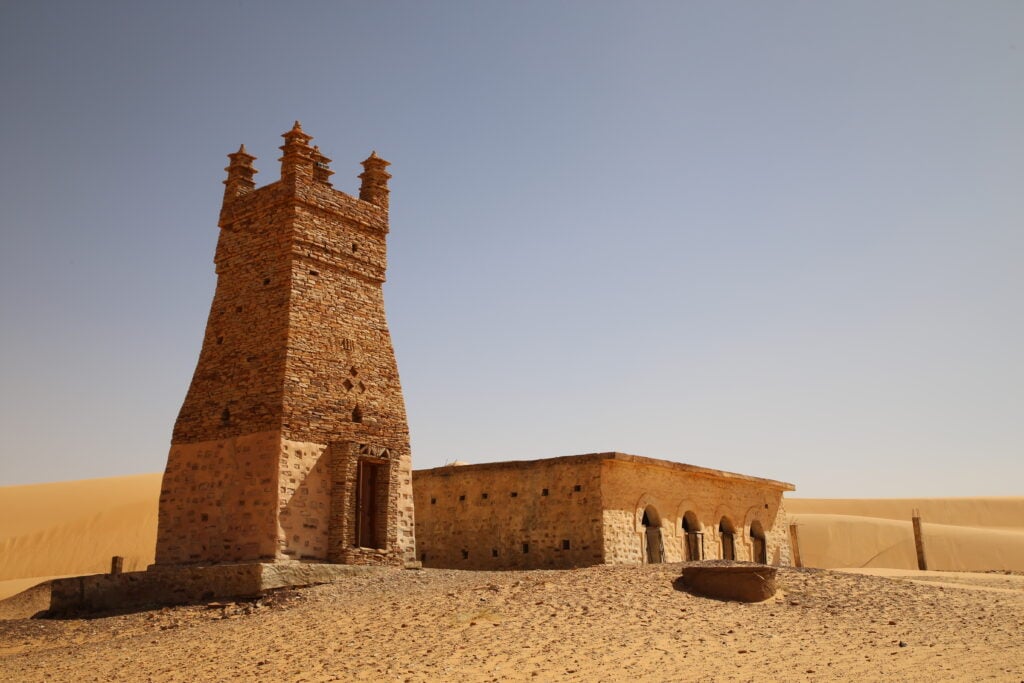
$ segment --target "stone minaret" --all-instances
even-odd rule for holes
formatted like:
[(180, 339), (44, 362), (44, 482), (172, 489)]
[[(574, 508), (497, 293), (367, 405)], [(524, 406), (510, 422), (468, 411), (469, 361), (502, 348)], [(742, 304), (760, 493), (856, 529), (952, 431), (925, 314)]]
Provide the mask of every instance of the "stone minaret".
[(218, 278), (198, 364), (175, 426), (161, 492), (156, 565), (304, 560), (351, 564), (401, 564), (415, 559), (410, 447), (404, 403), (383, 304), (388, 224), (388, 163), (373, 154), (364, 162), (359, 199), (331, 188), (329, 162), (297, 123), (283, 137), (280, 181), (255, 188), (253, 158), (243, 147), (230, 156), (215, 261)]

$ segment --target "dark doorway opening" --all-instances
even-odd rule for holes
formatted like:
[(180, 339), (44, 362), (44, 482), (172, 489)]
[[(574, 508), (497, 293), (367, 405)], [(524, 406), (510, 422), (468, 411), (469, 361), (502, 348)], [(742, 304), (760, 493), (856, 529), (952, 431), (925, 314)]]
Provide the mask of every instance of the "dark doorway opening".
[(661, 531), (661, 521), (660, 516), (657, 511), (653, 506), (647, 506), (644, 511), (641, 522), (645, 529), (646, 561), (651, 564), (664, 563), (664, 550), (663, 539)]
[(684, 536), (684, 561), (699, 561), (704, 558), (703, 539), (703, 535), (700, 524), (696, 517), (695, 513), (691, 511), (687, 511), (684, 515), (682, 525)]
[(723, 517), (720, 522), (719, 528), (722, 544), (722, 559), (729, 560), (735, 560), (735, 548), (734, 527), (731, 521), (727, 518)]
[(757, 519), (751, 523), (750, 532), (752, 547), (753, 561), (763, 564), (767, 564), (767, 546), (765, 534), (762, 525)]
[(360, 547), (380, 549), (385, 548), (388, 475), (388, 464), (361, 459), (358, 463), (358, 484), (356, 492), (357, 517), (356, 522), (356, 546)]

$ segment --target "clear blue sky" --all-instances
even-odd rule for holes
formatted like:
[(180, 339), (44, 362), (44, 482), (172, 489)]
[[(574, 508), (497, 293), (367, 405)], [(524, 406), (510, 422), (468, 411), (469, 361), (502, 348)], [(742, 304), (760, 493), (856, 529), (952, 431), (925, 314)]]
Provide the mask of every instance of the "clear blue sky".
[(173, 424), (197, 358), (215, 279), (212, 262), (226, 156), (243, 142), (257, 157), (260, 184), (277, 179), (280, 136), (298, 118), (333, 163), (336, 188), (355, 193), (360, 161), (373, 149), (393, 163), (390, 269), (385, 295), (408, 407), (415, 467), (615, 450), (792, 481), (802, 496), (1021, 495), (1024, 477), (1024, 2), (861, 1), (849, 2), (0, 2), (0, 485), (161, 471)]

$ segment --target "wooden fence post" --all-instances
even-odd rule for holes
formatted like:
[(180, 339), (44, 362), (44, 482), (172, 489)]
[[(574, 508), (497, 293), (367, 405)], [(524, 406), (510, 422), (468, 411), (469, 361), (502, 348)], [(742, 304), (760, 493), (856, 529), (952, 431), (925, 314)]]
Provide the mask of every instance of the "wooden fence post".
[(915, 508), (912, 513), (912, 521), (918, 569), (923, 571), (927, 570), (927, 566), (924, 549), (922, 533), (920, 511)]

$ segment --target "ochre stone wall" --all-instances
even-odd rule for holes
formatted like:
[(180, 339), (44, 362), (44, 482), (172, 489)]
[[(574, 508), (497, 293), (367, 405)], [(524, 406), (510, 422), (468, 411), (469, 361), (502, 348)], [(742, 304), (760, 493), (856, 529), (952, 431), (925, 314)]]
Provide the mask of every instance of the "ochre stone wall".
[(277, 554), (278, 465), (281, 449), (280, 432), (268, 431), (212, 441), (172, 445), (162, 483), (159, 509), (157, 546), (159, 563), (170, 564), (239, 561), (245, 559), (273, 559)]
[(649, 523), (660, 527), (666, 562), (685, 561), (685, 538), (682, 523), (687, 512), (693, 513), (702, 534), (703, 559), (719, 559), (723, 557), (721, 535), (718, 530), (722, 517), (726, 518), (734, 524), (735, 560), (754, 560), (749, 528), (755, 520), (760, 521), (767, 538), (767, 558), (770, 564), (790, 564), (789, 544), (782, 502), (783, 489), (765, 480), (711, 471), (633, 456), (604, 460), (602, 478), (605, 560), (609, 563), (639, 563), (648, 561), (646, 532), (642, 523), (644, 512), (648, 511)]
[[(717, 529), (723, 516), (734, 524), (735, 560), (753, 560), (755, 549), (749, 531), (756, 521), (764, 532), (768, 563), (790, 565), (790, 550), (782, 498), (783, 490), (793, 490), (790, 484), (613, 452), (530, 461), (451, 466), (414, 472), (418, 551), (424, 566), (475, 569), (540, 568), (648, 562), (652, 557), (648, 553), (649, 536), (643, 523), (646, 511), (649, 525), (660, 527), (661, 542), (656, 557), (665, 562), (722, 558), (722, 538)], [(693, 542), (701, 549), (699, 557), (687, 557), (682, 521), (687, 512), (697, 534)], [(529, 543), (528, 553), (523, 553), (522, 543)]]
[(328, 458), (324, 457), (326, 446), (311, 442), (297, 442), (285, 440), (281, 444), (278, 498), (278, 516), (279, 526), (277, 538), (278, 557), (285, 556), (298, 560), (326, 560), (328, 556), (328, 544), (331, 480)]
[[(331, 187), (328, 162), (298, 124), (285, 135), (280, 180), (256, 189), (252, 156), (242, 149), (230, 156), (215, 262), (218, 278), (198, 364), (175, 426), (162, 495), (156, 564), (234, 560), (299, 559), (396, 565), (415, 558), (409, 437), (404, 402), (383, 303), (388, 223), (387, 163), (374, 154), (365, 161), (359, 200)], [(381, 516), (379, 542), (363, 553), (354, 543), (361, 503), (353, 492), (362, 459), (383, 467), (374, 492)], [(239, 450), (238, 445), (254, 434), (268, 435), (259, 449)], [(229, 491), (231, 500), (212, 505), (210, 491)], [(203, 514), (212, 531), (200, 533), (191, 522)], [(260, 511), (241, 518), (231, 504)]]
[(602, 563), (599, 462), (578, 463), (571, 457), (528, 462), (508, 462), (483, 465), (449, 466), (413, 472), (415, 504), (417, 512), (416, 533), (419, 557), (424, 566), (469, 569), (515, 569), (558, 568), (598, 564)]

